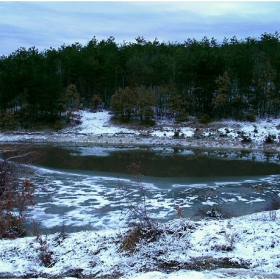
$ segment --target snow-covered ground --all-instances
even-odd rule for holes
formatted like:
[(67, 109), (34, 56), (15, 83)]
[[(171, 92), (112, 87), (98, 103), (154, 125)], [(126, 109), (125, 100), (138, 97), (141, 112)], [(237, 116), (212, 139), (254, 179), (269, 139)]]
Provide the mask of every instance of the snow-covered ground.
[[(280, 278), (280, 210), (257, 213), (251, 215), (222, 220), (221, 219), (193, 221), (179, 217), (167, 223), (155, 225), (157, 230), (152, 235), (152, 241), (145, 238), (137, 240), (137, 231), (130, 235), (130, 241), (134, 246), (131, 251), (122, 250), (125, 238), (132, 229), (122, 227), (111, 230), (101, 230), (83, 231), (69, 234), (62, 232), (48, 235), (34, 236), (13, 240), (0, 239), (0, 278), (22, 277), (29, 278), (63, 278), (67, 277), (86, 278), (209, 278)], [(246, 149), (271, 149), (279, 152), (279, 139), (280, 119), (261, 120), (254, 123), (226, 121), (202, 125), (195, 121), (191, 121), (179, 126), (171, 121), (158, 121), (156, 126), (148, 128), (119, 125), (115, 125), (110, 121), (111, 115), (107, 111), (95, 113), (80, 110), (81, 124), (76, 126), (70, 127), (58, 132), (33, 132), (19, 131), (7, 133), (0, 133), (0, 142), (4, 143), (21, 141), (28, 142), (75, 142), (103, 144), (179, 145), (194, 147), (206, 147)], [(179, 132), (179, 138), (174, 138), (174, 131)], [(272, 143), (265, 143), (269, 137)]]
[(279, 238), (280, 226), (279, 211), (266, 212), (225, 220), (203, 220), (194, 222), (187, 219), (176, 219), (166, 224), (158, 225), (152, 240), (142, 239), (134, 247), (133, 238), (137, 235), (132, 233), (130, 241), (132, 245), (124, 250), (123, 240), (127, 233), (124, 229), (107, 232), (86, 231), (64, 235), (63, 232), (46, 236), (30, 237), (14, 240), (0, 240), (0, 277), (57, 278), (71, 277), (84, 278), (200, 278), (280, 278), (280, 242)]
[[(42, 132), (22, 131), (0, 132), (0, 142), (51, 142), (70, 142), (123, 145), (167, 145), (172, 146), (220, 148), (249, 149), (260, 149), (280, 151), (279, 143), (280, 131), (280, 119), (269, 119), (259, 120), (253, 123), (248, 122), (226, 121), (215, 122), (205, 125), (200, 124), (194, 119), (190, 119), (190, 121), (180, 124), (175, 123), (174, 120), (156, 120), (156, 125), (152, 127), (117, 125), (111, 121), (112, 114), (108, 111), (97, 112), (93, 113), (85, 110), (76, 112), (80, 116), (81, 124), (63, 129), (57, 132)], [(173, 136), (177, 131), (177, 137)]]

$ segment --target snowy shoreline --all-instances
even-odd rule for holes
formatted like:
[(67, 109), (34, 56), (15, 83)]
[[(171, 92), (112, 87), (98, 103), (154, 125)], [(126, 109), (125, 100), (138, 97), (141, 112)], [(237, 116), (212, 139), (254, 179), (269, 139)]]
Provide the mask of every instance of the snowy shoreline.
[(128, 145), (149, 146), (169, 146), (191, 148), (209, 148), (245, 150), (260, 150), (270, 152), (280, 152), (280, 119), (274, 119), (260, 120), (253, 123), (248, 122), (226, 121), (215, 122), (205, 125), (200, 124), (193, 120), (179, 125), (169, 120), (158, 120), (156, 125), (152, 127), (135, 127), (127, 125), (116, 124), (111, 121), (111, 116), (110, 112), (106, 111), (94, 113), (86, 111), (79, 111), (81, 124), (63, 129), (57, 132), (43, 131), (18, 131), (0, 132), (0, 143), (54, 143), (70, 143), (100, 145), (109, 145), (124, 146)]
[(251, 142), (252, 143), (243, 143), (239, 140), (225, 139), (197, 139), (190, 137), (186, 139), (174, 139), (171, 137), (160, 137), (156, 136), (150, 137), (143, 137), (136, 135), (129, 135), (121, 134), (115, 135), (105, 134), (99, 135), (87, 134), (85, 135), (69, 133), (43, 133), (39, 135), (36, 133), (26, 133), (10, 132), (8, 133), (0, 133), (0, 144), (45, 144), (79, 144), (83, 145), (86, 144), (105, 147), (108, 146), (120, 146), (124, 147), (129, 146), (163, 146), (168, 147), (208, 149), (209, 150), (213, 149), (226, 150), (244, 150), (251, 151), (256, 150), (266, 152), (280, 152), (280, 147), (279, 143), (263, 144)]
[(81, 278), (142, 278), (147, 279), (186, 278), (197, 278), (201, 279), (212, 278), (280, 278), (280, 243), (278, 234), (280, 229), (279, 211), (263, 212), (236, 218), (221, 220), (203, 220), (194, 222), (187, 219), (176, 219), (172, 221), (158, 226), (159, 231), (154, 240), (140, 239), (133, 251), (121, 250), (124, 237), (128, 234), (126, 229), (100, 232), (92, 231), (85, 231), (68, 234), (63, 232), (39, 237), (28, 237), (15, 240), (0, 240), (0, 278), (64, 278), (68, 277)]

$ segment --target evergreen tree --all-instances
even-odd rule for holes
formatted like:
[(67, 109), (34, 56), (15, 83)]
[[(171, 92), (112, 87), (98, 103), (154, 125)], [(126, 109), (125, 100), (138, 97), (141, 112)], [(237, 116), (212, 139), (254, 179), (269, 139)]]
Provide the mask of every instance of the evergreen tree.
[(153, 112), (158, 117), (172, 117), (182, 122), (189, 114), (198, 117), (206, 114), (211, 117), (243, 119), (253, 114), (259, 117), (278, 116), (280, 111), (280, 45), (278, 31), (274, 34), (264, 33), (258, 38), (247, 38), (240, 40), (235, 37), (226, 39), (220, 44), (213, 38), (204, 37), (199, 41), (195, 39), (186, 39), (183, 44), (175, 43), (161, 43), (156, 39), (150, 41), (141, 36), (136, 37), (135, 42), (125, 42), (117, 44), (114, 37), (99, 41), (94, 37), (84, 46), (77, 42), (68, 46), (64, 45), (57, 49), (51, 48), (40, 53), (34, 46), (28, 49), (20, 48), (11, 54), (0, 58), (0, 111), (2, 123), (17, 125), (28, 127), (38, 122), (52, 124), (61, 117), (64, 111), (81, 106), (97, 108), (101, 104), (106, 109), (110, 107), (125, 120), (134, 116), (145, 121), (153, 118)]

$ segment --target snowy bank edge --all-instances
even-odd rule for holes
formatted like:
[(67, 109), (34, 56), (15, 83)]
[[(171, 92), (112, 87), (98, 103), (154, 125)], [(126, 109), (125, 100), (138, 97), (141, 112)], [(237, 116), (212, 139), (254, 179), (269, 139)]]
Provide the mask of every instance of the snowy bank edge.
[[(279, 261), (280, 263), (279, 249), (280, 243), (277, 237), (280, 227), (280, 219), (272, 219), (271, 212), (261, 212), (240, 217), (223, 220), (203, 220), (194, 222), (187, 219), (176, 219), (162, 226), (167, 232), (163, 239), (150, 243), (139, 243), (138, 250), (131, 254), (124, 253), (119, 251), (120, 234), (125, 233), (127, 229), (105, 232), (85, 231), (69, 234), (63, 239), (59, 233), (42, 237), (46, 242), (45, 249), (52, 253), (52, 257), (55, 261), (54, 265), (47, 267), (43, 265), (40, 256), (42, 252), (41, 247), (35, 237), (30, 237), (14, 240), (0, 240), (1, 251), (0, 256), (0, 278), (19, 278), (23, 277), (34, 278), (63, 278), (67, 277), (76, 278), (101, 278), (110, 276), (114, 278), (149, 278), (170, 278), (179, 277), (200, 278), (279, 278), (280, 274)], [(228, 260), (233, 264), (233, 268), (214, 267), (209, 269), (187, 269), (184, 265), (195, 267), (195, 260), (218, 261), (223, 259)], [(168, 269), (157, 268), (157, 262), (171, 264), (175, 263), (182, 264), (182, 268)], [(233, 237), (234, 245), (232, 250), (224, 250), (223, 247), (231, 242)], [(274, 212), (276, 216), (280, 215), (280, 210)], [(145, 269), (146, 265), (151, 265), (150, 269)], [(158, 262), (152, 261), (154, 256)], [(169, 235), (170, 230), (175, 232)], [(166, 254), (161, 253), (166, 249)]]
[(243, 150), (257, 150), (267, 152), (280, 152), (280, 145), (278, 142), (269, 144), (252, 142), (246, 143), (242, 143), (241, 141), (230, 139), (217, 139), (213, 140), (209, 139), (195, 139), (194, 137), (190, 137), (183, 139), (174, 139), (170, 137), (160, 137), (156, 136), (150, 137), (145, 137), (137, 135), (129, 135), (121, 134), (115, 135), (107, 134), (97, 135), (89, 134), (57, 133), (41, 133), (43, 134), (33, 133), (23, 134), (15, 132), (11, 132), (7, 133), (0, 133), (0, 144), (4, 145), (9, 143), (18, 144), (63, 144), (61, 143), (102, 146), (119, 146), (123, 147), (128, 146), (163, 146), (167, 147), (190, 148), (214, 149)]

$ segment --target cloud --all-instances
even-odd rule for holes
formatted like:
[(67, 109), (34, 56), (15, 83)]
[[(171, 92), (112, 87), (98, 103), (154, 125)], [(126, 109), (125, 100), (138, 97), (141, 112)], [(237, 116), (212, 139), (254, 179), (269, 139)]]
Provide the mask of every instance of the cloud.
[(111, 36), (115, 37), (117, 42), (132, 41), (138, 36), (144, 36), (147, 40), (152, 40), (157, 37), (161, 41), (175, 41), (182, 42), (188, 38), (195, 38), (199, 41), (203, 36), (212, 37), (221, 40), (225, 37), (230, 38), (235, 35), (239, 38), (258, 37), (265, 32), (274, 33), (280, 25), (280, 20), (278, 16), (280, 12), (280, 2), (246, 2), (234, 1), (202, 2), (198, 1), (188, 2), (163, 2), (159, 1), (145, 2), (79, 2), (54, 2), (0, 2), (0, 33), (1, 37), (0, 54), (8, 54), (22, 46), (26, 47), (35, 46), (40, 50), (52, 47), (57, 48), (64, 44), (68, 45), (77, 42), (85, 44), (94, 36), (100, 39), (105, 39)]

